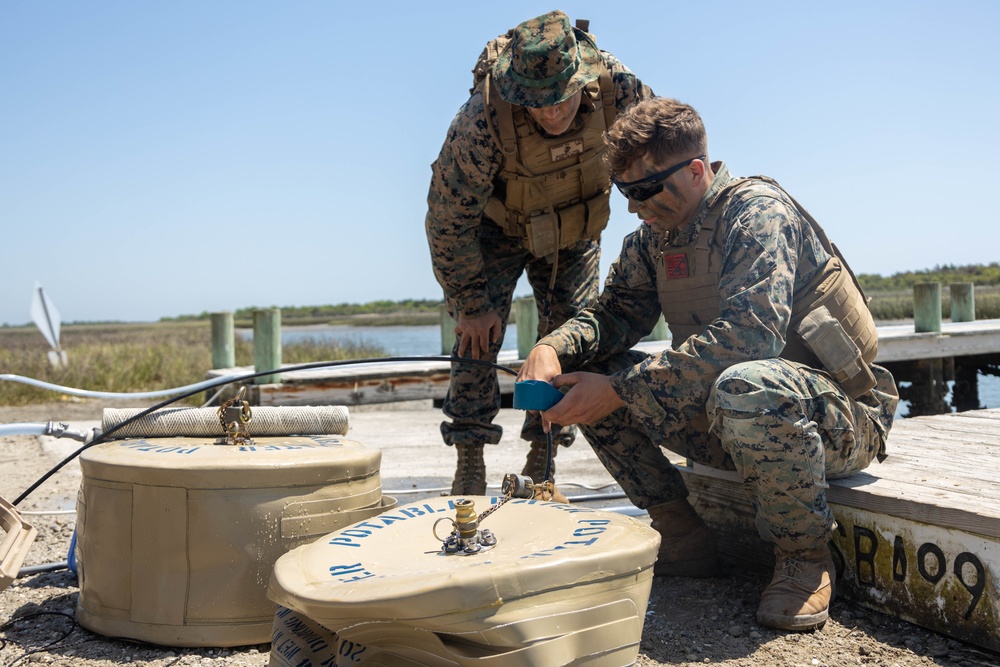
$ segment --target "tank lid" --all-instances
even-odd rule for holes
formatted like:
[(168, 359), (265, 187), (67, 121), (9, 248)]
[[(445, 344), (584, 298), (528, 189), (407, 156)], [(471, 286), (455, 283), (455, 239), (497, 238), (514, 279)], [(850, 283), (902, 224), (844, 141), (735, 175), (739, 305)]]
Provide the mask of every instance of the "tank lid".
[(378, 475), (382, 451), (339, 436), (329, 435), (307, 436), (280, 436), (255, 438), (251, 445), (219, 445), (211, 438), (189, 437), (147, 438), (106, 442), (85, 451), (79, 456), (84, 477), (90, 479), (189, 488), (255, 488), (289, 484), (325, 485)]
[[(660, 539), (658, 533), (642, 523), (624, 515), (566, 504), (514, 499), (484, 519), (480, 528), (489, 528), (497, 538), (497, 546), (472, 556), (445, 555), (433, 527), (441, 518), (455, 518), (455, 496), (412, 503), (352, 525), (284, 555), (275, 565), (269, 588), (269, 598), (316, 620), (362, 618), (413, 619), (498, 606), (505, 602), (553, 590), (637, 575), (654, 564)], [(477, 514), (488, 508), (497, 498), (474, 496)], [(441, 538), (451, 532), (451, 522), (441, 521), (436, 533)]]

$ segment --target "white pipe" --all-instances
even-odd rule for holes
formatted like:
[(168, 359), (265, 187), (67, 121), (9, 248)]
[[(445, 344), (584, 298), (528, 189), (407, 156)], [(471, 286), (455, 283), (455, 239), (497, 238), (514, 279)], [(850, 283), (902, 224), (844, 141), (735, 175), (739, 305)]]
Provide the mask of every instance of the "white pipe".
[(81, 397), (115, 399), (147, 399), (165, 397), (189, 391), (195, 391), (215, 385), (223, 380), (234, 379), (242, 376), (237, 374), (222, 376), (218, 378), (176, 388), (147, 392), (99, 392), (61, 386), (13, 374), (0, 374), (0, 380), (15, 381), (41, 388)]
[(85, 443), (93, 437), (93, 431), (68, 431), (68, 423), (49, 422), (45, 423), (26, 423), (0, 424), (0, 436), (9, 435), (40, 435), (58, 438), (70, 438)]
[(15, 423), (13, 424), (0, 424), (0, 436), (31, 435), (45, 435), (48, 427), (48, 423)]

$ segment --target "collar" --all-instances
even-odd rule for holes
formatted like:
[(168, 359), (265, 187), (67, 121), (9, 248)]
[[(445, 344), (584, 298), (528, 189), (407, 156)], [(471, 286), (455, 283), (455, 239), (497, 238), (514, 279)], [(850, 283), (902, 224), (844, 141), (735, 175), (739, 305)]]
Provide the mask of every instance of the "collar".
[(711, 163), (715, 176), (702, 198), (694, 214), (688, 223), (671, 231), (667, 239), (670, 245), (680, 246), (689, 244), (696, 239), (709, 209), (715, 204), (723, 190), (732, 180), (726, 165), (721, 161), (716, 161)]
[(528, 111), (524, 106), (524, 116), (536, 132), (547, 139), (562, 139), (580, 131), (590, 122), (590, 118), (595, 109), (593, 103), (584, 95), (577, 113), (569, 127), (566, 131), (559, 135), (552, 135), (545, 131), (540, 124), (537, 123)]

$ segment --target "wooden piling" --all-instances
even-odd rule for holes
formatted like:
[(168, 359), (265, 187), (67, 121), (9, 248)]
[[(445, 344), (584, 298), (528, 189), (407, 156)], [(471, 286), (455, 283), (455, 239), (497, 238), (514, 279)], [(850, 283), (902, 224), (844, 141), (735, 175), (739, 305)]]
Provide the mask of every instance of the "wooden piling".
[(234, 317), (232, 311), (225, 311), (210, 314), (211, 326), (212, 369), (227, 368), (235, 367), (235, 340)]
[[(279, 308), (255, 310), (253, 318), (254, 335), (253, 340), (253, 353), (255, 372), (259, 372), (279, 368), (282, 362), (281, 325), (281, 312)], [(254, 384), (270, 384), (280, 382), (280, 374), (273, 374), (258, 377), (254, 379)]]
[(980, 402), (978, 388), (978, 367), (973, 363), (966, 362), (966, 358), (960, 358), (955, 359), (954, 386), (953, 384), (951, 404), (957, 412), (982, 409), (983, 407)]
[(945, 399), (948, 389), (945, 374), (944, 358), (928, 358), (911, 362), (912, 373), (910, 387), (900, 388), (900, 397), (909, 401), (909, 409), (905, 417), (943, 414), (951, 412), (951, 407)]
[(916, 333), (924, 333), (928, 332), (941, 333), (941, 288), (940, 283), (933, 283), (918, 283), (914, 285), (914, 327)]
[(439, 317), (441, 333), (441, 355), (450, 356), (453, 351), (456, 338), (455, 330), (457, 323), (451, 316), (448, 311), (447, 306), (442, 304), (439, 308)]
[(643, 341), (649, 341), (666, 340), (670, 338), (670, 335), (668, 326), (663, 315), (661, 314), (657, 323), (654, 327), (651, 333), (641, 339)]
[(950, 283), (951, 307), (951, 322), (964, 322), (975, 321), (974, 284), (970, 282)]
[(537, 341), (538, 315), (535, 299), (531, 297), (515, 299), (514, 305), (517, 327), (517, 341), (518, 355), (520, 359), (525, 359)]

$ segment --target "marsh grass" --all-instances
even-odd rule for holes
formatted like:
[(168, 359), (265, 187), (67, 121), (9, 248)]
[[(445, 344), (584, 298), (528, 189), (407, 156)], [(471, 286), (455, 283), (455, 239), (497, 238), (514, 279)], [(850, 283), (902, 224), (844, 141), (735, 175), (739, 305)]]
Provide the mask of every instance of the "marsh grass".
[[(78, 325), (63, 327), (60, 339), (68, 358), (68, 367), (58, 369), (50, 366), (47, 356), (49, 345), (35, 328), (0, 329), (0, 373), (19, 375), (59, 385), (93, 391), (120, 392), (154, 391), (188, 385), (204, 380), (211, 365), (211, 332), (208, 322), (195, 321), (148, 324)], [(368, 357), (386, 357), (385, 350), (371, 345), (341, 345), (326, 340), (306, 339), (300, 343), (284, 345), (282, 352), (283, 363), (290, 364)], [(0, 405), (18, 405), (59, 400), (63, 394), (17, 382), (1, 381), (0, 386)], [(236, 366), (253, 366), (252, 343), (236, 338)], [(203, 396), (195, 395), (187, 403), (198, 403)]]
[[(868, 292), (871, 299), (870, 308), (875, 319), (879, 321), (886, 321), (906, 319), (912, 319), (914, 314), (913, 289), (876, 291)], [(975, 310), (977, 319), (1000, 319), (1000, 286), (984, 286), (976, 285), (975, 290)], [(942, 285), (941, 294), (942, 320), (948, 321), (951, 313), (951, 305), (950, 290), (948, 285)]]
[[(387, 326), (418, 326), (435, 325), (439, 323), (441, 315), (438, 311), (430, 312), (405, 312), (378, 314), (367, 314), (317, 317), (287, 316), (282, 310), (282, 326), (341, 325), (370, 327)], [(245, 328), (252, 328), (254, 320), (245, 318), (235, 318), (236, 327)]]
[[(65, 369), (52, 368), (47, 360), (48, 344), (34, 327), (0, 328), (0, 374), (15, 374), (60, 385), (93, 391), (126, 392), (153, 391), (188, 385), (204, 380), (211, 365), (211, 340), (210, 325), (206, 318), (145, 324), (100, 324), (63, 326), (61, 341), (70, 361)], [(283, 346), (282, 357), (285, 364), (387, 356), (386, 350), (368, 343), (342, 345), (325, 338), (308, 338)], [(907, 320), (913, 317), (913, 289), (870, 290), (872, 312), (877, 321)], [(60, 400), (63, 394), (14, 382), (0, 381), (0, 405), (18, 405)], [(974, 293), (977, 319), (1000, 319), (1000, 285), (977, 286)], [(438, 311), (416, 313), (414, 317), (383, 313), (353, 317), (354, 324), (428, 324), (438, 322)], [(236, 366), (253, 366), (252, 342), (236, 337)], [(942, 320), (950, 319), (950, 291), (942, 284)], [(196, 405), (203, 397), (198, 395), (186, 401)], [(321, 313), (324, 323), (331, 319)]]

